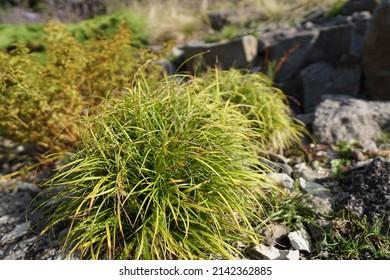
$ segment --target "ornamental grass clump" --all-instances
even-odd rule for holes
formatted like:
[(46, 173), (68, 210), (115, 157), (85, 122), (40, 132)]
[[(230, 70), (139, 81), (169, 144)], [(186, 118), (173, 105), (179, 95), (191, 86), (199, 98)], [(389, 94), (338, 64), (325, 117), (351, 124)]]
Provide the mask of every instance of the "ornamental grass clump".
[(300, 142), (306, 131), (304, 124), (292, 116), (292, 112), (288, 104), (287, 96), (279, 89), (272, 86), (273, 82), (266, 75), (259, 73), (247, 73), (232, 69), (231, 70), (218, 72), (210, 71), (198, 78), (198, 85), (200, 85), (200, 91), (205, 86), (218, 79), (218, 83), (220, 90), (220, 96), (223, 101), (228, 101), (235, 104), (242, 104), (247, 105), (238, 107), (241, 113), (251, 120), (254, 127), (261, 135), (257, 140), (262, 144), (264, 149), (278, 152), (291, 147)]
[(62, 167), (57, 175), (48, 182), (49, 188), (61, 186), (62, 190), (46, 204), (51, 215), (46, 230), (62, 222), (69, 222), (69, 230), (63, 245), (70, 253), (77, 251), (83, 259), (197, 259), (218, 258), (231, 259), (241, 255), (234, 245), (235, 241), (258, 243), (258, 237), (251, 226), (261, 222), (261, 217), (256, 216), (261, 212), (264, 191), (271, 187), (265, 173), (266, 167), (257, 156), (259, 147), (253, 140), (262, 136), (252, 128), (252, 123), (231, 103), (214, 102), (219, 89), (215, 81), (202, 91), (197, 90), (196, 80), (179, 83), (172, 78), (151, 87), (141, 79), (119, 99), (112, 101), (103, 107), (100, 114), (89, 119), (88, 128), (82, 138), (82, 149), (73, 156), (70, 162)]

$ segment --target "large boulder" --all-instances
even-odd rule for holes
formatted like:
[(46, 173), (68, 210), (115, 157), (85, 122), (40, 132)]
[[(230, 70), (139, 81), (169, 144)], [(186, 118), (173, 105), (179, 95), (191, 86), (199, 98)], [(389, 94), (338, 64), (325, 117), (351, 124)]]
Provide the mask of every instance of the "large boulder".
[(361, 75), (361, 71), (359, 65), (356, 63), (351, 62), (347, 67), (334, 67), (329, 63), (323, 62), (319, 62), (310, 65), (301, 71), (299, 75), (299, 79), (301, 82), (302, 92), (301, 101), (305, 112), (312, 112), (315, 108), (322, 100), (322, 96), (332, 94), (339, 94), (355, 96), (358, 95)]
[(339, 98), (326, 99), (316, 108), (314, 117), (313, 128), (313, 132), (314, 136), (319, 143), (336, 143), (340, 141), (346, 141), (355, 140), (363, 144), (369, 141), (375, 140), (379, 132), (390, 129), (390, 102), (370, 101), (365, 101), (347, 97)]
[(374, 99), (383, 100), (390, 100), (390, 57), (389, 53), (390, 47), (390, 38), (389, 34), (390, 26), (390, 1), (384, 1), (375, 11), (365, 40), (363, 52), (363, 62), (364, 70), (367, 80), (368, 91)]
[(333, 65), (337, 65), (343, 56), (350, 53), (352, 35), (354, 28), (354, 24), (346, 24), (344, 25), (340, 25), (328, 27), (321, 28), (320, 33), (317, 39), (310, 50), (306, 61), (306, 65), (317, 62), (322, 61), (329, 63)]
[(187, 70), (194, 71), (201, 69), (205, 66), (213, 67), (217, 66), (222, 69), (228, 69), (233, 67), (238, 68), (246, 68), (251, 66), (255, 61), (257, 57), (258, 45), (258, 40), (253, 36), (249, 35), (247, 36), (239, 37), (231, 40), (215, 43), (207, 43), (196, 41), (189, 42), (184, 46), (182, 48), (184, 52), (184, 56), (187, 61), (186, 66)]

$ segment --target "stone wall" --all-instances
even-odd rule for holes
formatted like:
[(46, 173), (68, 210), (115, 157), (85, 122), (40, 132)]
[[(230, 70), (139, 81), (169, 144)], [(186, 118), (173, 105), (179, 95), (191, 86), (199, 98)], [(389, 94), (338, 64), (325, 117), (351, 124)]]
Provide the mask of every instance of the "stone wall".
[[(323, 10), (314, 13), (295, 28), (287, 27), (273, 27), (261, 33), (257, 37), (245, 36), (217, 43), (209, 44), (201, 42), (192, 42), (180, 47), (183, 53), (184, 59), (188, 60), (185, 70), (194, 72), (205, 66), (218, 66), (224, 69), (233, 67), (240, 68), (248, 68), (254, 71), (266, 71), (268, 66), (273, 63), (275, 72), (274, 81), (289, 95), (293, 96), (299, 103), (294, 108), (296, 112), (303, 113), (313, 112), (317, 105), (321, 102), (324, 95), (340, 94), (377, 100), (390, 100), (390, 37), (387, 33), (390, 29), (390, 1), (384, 1), (380, 6), (376, 0), (350, 0), (343, 8), (339, 16), (332, 18), (327, 18)], [(218, 19), (218, 30), (224, 24), (228, 23), (228, 14), (223, 10), (222, 21), (214, 12), (210, 20)]]

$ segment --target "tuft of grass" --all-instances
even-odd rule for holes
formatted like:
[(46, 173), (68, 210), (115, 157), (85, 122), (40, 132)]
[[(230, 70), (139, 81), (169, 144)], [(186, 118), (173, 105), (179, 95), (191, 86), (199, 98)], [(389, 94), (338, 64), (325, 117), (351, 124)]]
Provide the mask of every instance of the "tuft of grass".
[(232, 244), (236, 241), (258, 243), (258, 237), (252, 226), (259, 223), (263, 200), (267, 200), (263, 193), (273, 187), (265, 173), (267, 166), (258, 158), (259, 146), (254, 140), (263, 138), (259, 130), (253, 129), (253, 121), (247, 119), (233, 102), (217, 102), (217, 97), (223, 94), (218, 78), (199, 91), (198, 79), (177, 82), (177, 76), (152, 86), (142, 79), (135, 80), (134, 87), (128, 89), (123, 96), (102, 107), (99, 115), (89, 117), (87, 128), (82, 138), (82, 147), (48, 184), (51, 188), (61, 187), (61, 191), (45, 204), (50, 214), (46, 231), (63, 221), (69, 223), (69, 230), (63, 246), (71, 252), (78, 251), (83, 259), (201, 259), (215, 258), (233, 259), (241, 254)]
[(275, 223), (273, 222), (284, 224), (289, 231), (305, 228), (308, 222), (314, 223), (316, 219), (316, 215), (313, 207), (310, 203), (310, 199), (297, 189), (297, 192), (293, 194), (273, 191), (269, 192), (267, 196), (268, 201), (264, 203), (265, 212), (269, 214), (265, 221), (267, 223)]
[(379, 133), (376, 139), (377, 142), (383, 144), (385, 144), (390, 143), (390, 133), (388, 132), (382, 132), (380, 133)]
[(390, 232), (384, 232), (385, 227), (382, 219), (378, 219), (373, 225), (368, 223), (365, 216), (362, 220), (358, 220), (343, 212), (338, 219), (334, 219), (332, 230), (326, 234), (327, 245), (327, 249), (330, 259), (386, 259), (390, 259)]
[(216, 71), (210, 71), (203, 76), (198, 78), (205, 85), (218, 78), (221, 99), (236, 104), (245, 104), (237, 108), (249, 119), (253, 121), (253, 126), (261, 134), (261, 138), (257, 140), (263, 145), (265, 150), (271, 150), (280, 151), (299, 143), (303, 135), (306, 131), (303, 123), (293, 117), (288, 104), (287, 96), (279, 89), (272, 86), (272, 82), (266, 75), (259, 73), (247, 73), (232, 69), (228, 71), (223, 71), (216, 77)]

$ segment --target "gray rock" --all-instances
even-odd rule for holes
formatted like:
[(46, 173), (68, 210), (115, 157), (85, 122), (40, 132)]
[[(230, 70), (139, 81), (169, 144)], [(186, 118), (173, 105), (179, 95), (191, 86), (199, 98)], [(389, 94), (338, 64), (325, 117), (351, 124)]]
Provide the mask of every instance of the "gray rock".
[(7, 244), (11, 243), (19, 238), (23, 236), (27, 233), (29, 229), (29, 225), (27, 223), (23, 223), (18, 225), (12, 230), (12, 231), (6, 234), (1, 238), (0, 243), (1, 244)]
[(231, 23), (231, 20), (229, 19), (234, 13), (234, 11), (233, 10), (225, 9), (221, 9), (223, 10), (214, 11), (207, 14), (210, 25), (212, 29), (218, 31), (222, 30), (225, 26)]
[(326, 187), (322, 185), (315, 182), (310, 182), (301, 177), (300, 179), (299, 177), (299, 184), (301, 189), (304, 193), (308, 193), (324, 198), (328, 198), (330, 193), (329, 192)]
[(268, 246), (260, 245), (261, 246), (256, 246), (251, 248), (248, 250), (248, 254), (252, 257), (259, 260), (299, 260), (299, 251), (297, 250), (279, 250), (272, 246)]
[(20, 182), (17, 186), (18, 191), (34, 193), (36, 193), (36, 194), (40, 192), (40, 188), (36, 185), (31, 183), (25, 182)]
[(269, 176), (272, 181), (276, 184), (279, 185), (284, 188), (290, 190), (294, 190), (294, 180), (288, 175), (284, 173), (270, 173)]
[(366, 153), (373, 154), (377, 153), (379, 151), (375, 141), (365, 141), (367, 142), (363, 143), (363, 149)]
[(345, 55), (349, 54), (350, 52), (352, 35), (354, 27), (354, 24), (347, 24), (343, 25), (328, 27), (324, 27), (320, 29), (319, 35), (317, 39), (312, 46), (307, 56), (306, 65), (308, 65), (322, 61), (330, 64), (334, 66), (338, 65), (341, 58)]
[(307, 163), (301, 162), (303, 163), (299, 163), (294, 166), (294, 170), (292, 176), (294, 179), (298, 179), (301, 177), (308, 181), (314, 181), (318, 179), (324, 178), (328, 176), (328, 174), (324, 173), (320, 173), (314, 170), (310, 167), (305, 164)]
[(356, 64), (349, 67), (342, 67), (334, 68), (331, 64), (324, 62), (319, 62), (311, 65), (302, 70), (299, 75), (303, 90), (303, 105), (305, 112), (309, 112), (314, 111), (315, 107), (320, 103), (323, 95), (334, 94), (344, 94), (353, 96), (357, 95), (359, 91), (361, 72), (360, 67)]
[(313, 248), (310, 234), (305, 230), (301, 230), (297, 231), (291, 232), (287, 235), (290, 241), (293, 248), (300, 251), (305, 251), (309, 253), (313, 252)]
[[(364, 42), (368, 29), (369, 24), (370, 22), (370, 18), (371, 16), (367, 17), (363, 17), (356, 22), (353, 28), (352, 36), (351, 38), (350, 53), (356, 57), (362, 58)], [(361, 63), (361, 61), (358, 62)]]
[(249, 35), (247, 36), (239, 37), (228, 41), (213, 43), (205, 43), (198, 41), (193, 41), (188, 43), (184, 46), (182, 48), (184, 52), (185, 59), (188, 61), (186, 66), (187, 70), (197, 72), (195, 71), (200, 70), (205, 66), (213, 67), (217, 66), (223, 69), (228, 69), (233, 67), (238, 68), (246, 68), (251, 66), (257, 58), (258, 42), (254, 36)]
[(281, 239), (286, 236), (287, 232), (287, 227), (281, 224), (270, 224), (266, 226), (263, 229), (262, 236), (264, 234), (267, 245), (272, 246), (280, 245), (284, 246), (281, 243)]
[(305, 61), (309, 50), (311, 46), (316, 39), (318, 35), (317, 29), (312, 31), (300, 32), (288, 37), (269, 47), (269, 57), (270, 61), (280, 62), (283, 59), (285, 59), (276, 76), (276, 80), (287, 80), (297, 75), (299, 71), (303, 68), (303, 64)]
[(314, 206), (313, 211), (321, 216), (330, 216), (333, 212), (333, 204), (334, 198), (330, 191), (324, 186), (315, 182), (309, 182), (302, 178), (299, 179), (300, 186), (303, 192), (308, 194), (310, 198), (309, 201)]
[(349, 1), (345, 3), (341, 10), (341, 14), (346, 15), (351, 15), (355, 12), (366, 11), (373, 12), (380, 2), (380, 0), (349, 0)]
[(368, 91), (373, 98), (379, 100), (390, 100), (390, 55), (389, 57), (390, 41), (389, 31), (390, 29), (390, 1), (384, 1), (375, 11), (365, 39), (363, 53), (363, 62), (364, 70), (367, 80)]
[(324, 143), (333, 144), (342, 141), (346, 141), (355, 140), (363, 144), (364, 142), (375, 140), (378, 134), (390, 124), (390, 102), (368, 101), (359, 100), (351, 98), (347, 98), (343, 100), (338, 100), (326, 99), (316, 108), (313, 126), (313, 135), (319, 143)]

